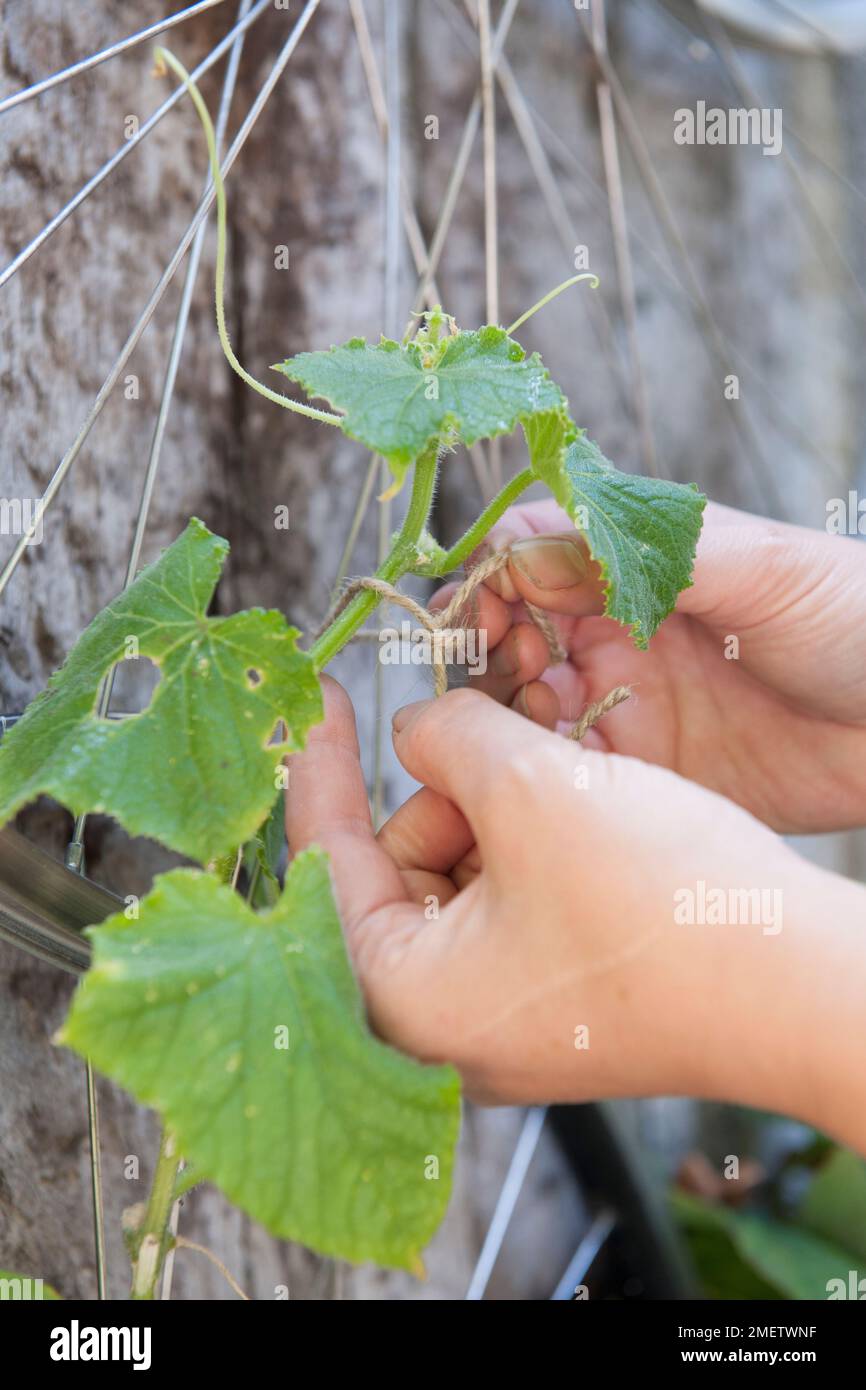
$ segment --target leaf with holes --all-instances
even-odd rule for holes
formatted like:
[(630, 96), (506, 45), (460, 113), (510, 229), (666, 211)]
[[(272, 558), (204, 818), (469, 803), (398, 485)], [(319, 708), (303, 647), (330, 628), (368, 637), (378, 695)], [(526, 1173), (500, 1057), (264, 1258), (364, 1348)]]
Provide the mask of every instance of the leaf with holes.
[(425, 1066), (380, 1043), (365, 1026), (362, 1000), (347, 959), (324, 852), (310, 849), (294, 859), (277, 906), (259, 915), (211, 876), (183, 868), (159, 877), (132, 924), (121, 913), (88, 932), (94, 948), (94, 965), (77, 991), (61, 1040), (161, 1114), (193, 1168), (272, 1232), (341, 1258), (420, 1271), (420, 1250), (434, 1232), (447, 1206), (459, 1120), (459, 1080), (451, 1068)]
[(539, 412), (563, 408), (564, 398), (536, 353), (527, 359), (523, 349), (499, 327), (487, 326), (474, 331), (460, 331), (436, 344), (400, 343), (384, 338), (374, 346), (359, 338), (327, 351), (300, 353), (275, 368), (301, 385), (311, 397), (320, 397), (344, 413), (343, 431), (385, 458), (399, 483), (408, 465), (439, 440), (445, 443), (452, 439), (468, 444), (507, 433)]
[(553, 414), (531, 422), (526, 430), (532, 466), (585, 537), (606, 586), (605, 613), (630, 629), (636, 647), (643, 648), (675, 605), (680, 590), (689, 587), (706, 498), (693, 486), (623, 473), (608, 462), (594, 442), (582, 435), (569, 441), (567, 425)]
[[(203, 863), (238, 844), (254, 832), (273, 803), (276, 768), (285, 752), (301, 748), (307, 729), (322, 717), (321, 693), (311, 659), (296, 647), (297, 633), (278, 612), (255, 609), (216, 619), (204, 616), (229, 547), (194, 518), (180, 537), (89, 625), (60, 669), (0, 745), (0, 824), (40, 793), (51, 795), (76, 813), (95, 811), (113, 815), (133, 834), (147, 835)], [(159, 668), (160, 680), (147, 710), (123, 721), (108, 721), (95, 713), (101, 679), (128, 653), (149, 657)], [(272, 741), (281, 720), (286, 732)]]

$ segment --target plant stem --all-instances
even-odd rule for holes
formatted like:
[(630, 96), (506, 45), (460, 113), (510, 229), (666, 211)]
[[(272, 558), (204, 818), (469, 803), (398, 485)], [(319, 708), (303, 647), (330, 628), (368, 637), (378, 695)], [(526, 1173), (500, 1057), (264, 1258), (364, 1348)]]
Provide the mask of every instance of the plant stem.
[(521, 326), (539, 310), (550, 302), (566, 289), (584, 280), (591, 279), (593, 289), (598, 288), (600, 282), (597, 276), (590, 272), (586, 272), (569, 278), (549, 292), (539, 300), (508, 327), (506, 331), (509, 336)]
[(175, 1184), (179, 1160), (174, 1136), (165, 1128), (162, 1133), (158, 1158), (141, 1232), (141, 1237), (133, 1269), (132, 1298), (138, 1300), (153, 1300), (156, 1286), (166, 1249), (166, 1236), (175, 1194)]
[(424, 575), (431, 577), (440, 577), (460, 567), (466, 559), (481, 542), (496, 522), (518, 496), (533, 482), (539, 480), (531, 468), (526, 468), (517, 474), (492, 500), (473, 524), (453, 547), (437, 560), (434, 568), (424, 567)]
[[(437, 473), (438, 449), (434, 447), (416, 461), (410, 504), (401, 529), (388, 555), (376, 571), (376, 577), (393, 584), (415, 565), (417, 558), (417, 545), (427, 521), (432, 503)], [(349, 640), (380, 602), (379, 596), (372, 592), (362, 592), (355, 597), (312, 645), (310, 652), (316, 670), (321, 671)]]
[(215, 295), (218, 335), (225, 357), (235, 372), (258, 393), (277, 405), (321, 422), (341, 426), (342, 417), (295, 401), (267, 387), (247, 372), (235, 355), (229, 339), (225, 320), (224, 291), (226, 257), (227, 219), (225, 191), (220, 168), (213, 125), (206, 105), (196, 85), (180, 61), (169, 50), (158, 46), (154, 52), (156, 65), (170, 68), (183, 82), (193, 102), (204, 131), (217, 202), (217, 243), (215, 281)]

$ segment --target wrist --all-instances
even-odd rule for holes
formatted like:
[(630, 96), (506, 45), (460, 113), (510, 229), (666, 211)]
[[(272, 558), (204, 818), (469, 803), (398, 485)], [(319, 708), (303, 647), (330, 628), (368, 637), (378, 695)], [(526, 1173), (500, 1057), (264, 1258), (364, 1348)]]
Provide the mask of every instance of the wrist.
[(789, 1032), (793, 1056), (800, 1060), (803, 1119), (866, 1156), (866, 937), (866, 887), (834, 873), (809, 865), (797, 911), (797, 925), (801, 935), (801, 1002), (795, 1006), (797, 1015)]
[(866, 1056), (866, 888), (816, 867), (785, 848), (774, 872), (774, 910), (759, 927), (723, 927), (711, 948), (707, 1049), (701, 1049), (700, 1095), (772, 1110), (806, 1122), (866, 1154), (866, 1110), (863, 1060)]

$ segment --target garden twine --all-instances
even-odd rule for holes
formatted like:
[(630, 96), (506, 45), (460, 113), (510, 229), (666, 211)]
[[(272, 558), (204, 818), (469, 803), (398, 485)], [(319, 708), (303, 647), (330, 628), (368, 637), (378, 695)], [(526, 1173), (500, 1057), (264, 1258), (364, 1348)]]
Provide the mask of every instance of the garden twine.
[[(361, 577), (350, 580), (329, 613), (321, 631), (337, 618), (356, 595), (362, 591), (373, 592), (383, 600), (407, 611), (423, 629), (430, 633), (448, 633), (454, 629), (467, 602), (482, 583), (509, 562), (510, 552), (507, 547), (479, 562), (460, 585), (445, 608), (434, 613), (386, 581), (373, 577)], [(608, 712), (631, 696), (630, 686), (621, 685), (614, 688), (602, 699), (589, 703), (571, 729), (569, 737), (578, 741)], [(527, 602), (525, 606), (532, 622), (538, 627), (547, 642), (551, 665), (561, 664), (568, 657), (551, 620), (546, 612)], [(436, 697), (444, 694), (448, 687), (448, 672), (441, 645), (433, 643), (432, 659)], [(354, 635), (358, 638), (378, 638), (378, 633), (361, 632)]]

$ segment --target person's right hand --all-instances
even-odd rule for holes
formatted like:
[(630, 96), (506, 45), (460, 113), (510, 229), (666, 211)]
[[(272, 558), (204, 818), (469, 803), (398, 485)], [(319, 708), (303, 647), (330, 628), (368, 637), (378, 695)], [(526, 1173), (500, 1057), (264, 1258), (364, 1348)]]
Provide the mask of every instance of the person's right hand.
[[(514, 507), (505, 514), (480, 554), (512, 544), (512, 560), (481, 588), (476, 620), (488, 633), (490, 670), (469, 683), (548, 726), (576, 720), (584, 707), (618, 685), (634, 685), (634, 695), (586, 735), (585, 745), (639, 757), (669, 768), (732, 799), (776, 829), (790, 834), (866, 826), (866, 547), (856, 541), (762, 519), (714, 504), (708, 504), (691, 586), (643, 653), (635, 649), (625, 628), (603, 616), (603, 592), (597, 568), (564, 512), (551, 501)], [(547, 671), (547, 647), (539, 631), (527, 622), (522, 600), (551, 612), (569, 659)], [(435, 601), (440, 605), (453, 590), (447, 588)]]
[[(540, 728), (474, 691), (458, 690), (397, 712), (393, 742), (400, 763), (424, 785), (374, 835), (350, 702), (339, 686), (325, 678), (326, 721), (311, 728), (305, 750), (291, 757), (286, 829), (293, 854), (317, 843), (328, 852), (347, 943), (373, 1025), (383, 1038), (426, 1061), (451, 1061), (460, 1069), (471, 1098), (494, 1104), (678, 1093), (736, 1101), (790, 1113), (859, 1146), (866, 1145), (860, 1061), (866, 1041), (866, 890), (808, 864), (778, 837), (734, 804), (668, 771), (631, 758), (590, 751)], [(698, 904), (702, 885), (729, 904), (725, 925)]]

